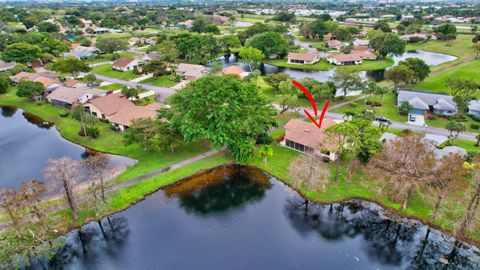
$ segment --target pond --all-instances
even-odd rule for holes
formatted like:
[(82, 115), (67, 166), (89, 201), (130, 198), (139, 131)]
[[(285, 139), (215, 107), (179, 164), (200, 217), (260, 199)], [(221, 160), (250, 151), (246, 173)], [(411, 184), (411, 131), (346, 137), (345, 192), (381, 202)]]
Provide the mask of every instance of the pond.
[[(62, 138), (54, 126), (33, 115), (16, 108), (8, 106), (0, 106), (0, 188), (10, 187), (15, 188), (19, 187), (21, 182), (34, 178), (39, 179), (43, 179), (43, 169), (49, 159), (54, 159), (66, 156), (79, 160), (88, 157), (88, 155), (96, 152), (73, 143)], [(125, 157), (113, 155), (108, 155), (111, 165), (120, 169), (135, 164), (135, 160)]]
[[(334, 69), (323, 71), (308, 70), (279, 67), (262, 63), (259, 66), (259, 70), (261, 71), (262, 75), (276, 73), (286, 73), (296, 79), (300, 79), (306, 77), (314, 78), (318, 81), (323, 82), (330, 81), (334, 73)], [(436, 65), (457, 59), (455, 56), (448, 55), (439, 53), (435, 53), (418, 50), (406, 51), (402, 56), (391, 56), (396, 64), (402, 60), (412, 57), (416, 57), (422, 59), (429, 65)], [(237, 56), (233, 54), (228, 57), (221, 57), (220, 59), (224, 66), (237, 65), (243, 68), (244, 70), (249, 71), (248, 65), (238, 61)], [(372, 79), (376, 81), (380, 81), (384, 79), (384, 73), (385, 69), (378, 69), (380, 70), (366, 71), (359, 72), (362, 77)]]
[(480, 254), (477, 248), (457, 242), (435, 230), (427, 231), (427, 227), (418, 222), (404, 219), (398, 221), (376, 204), (355, 200), (343, 203), (324, 204), (308, 203), (293, 190), (256, 168), (233, 166), (215, 168), (154, 193), (139, 203), (98, 223), (93, 222), (67, 235), (66, 244), (49, 263), (48, 268), (53, 269), (212, 269), (312, 269), (318, 270), (425, 269), (480, 269)]

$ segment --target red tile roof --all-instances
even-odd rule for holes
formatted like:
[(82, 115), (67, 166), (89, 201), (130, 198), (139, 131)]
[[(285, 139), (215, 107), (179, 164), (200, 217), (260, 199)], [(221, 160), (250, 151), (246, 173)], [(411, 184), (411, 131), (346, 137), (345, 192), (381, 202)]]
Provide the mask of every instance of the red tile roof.
[(306, 61), (311, 62), (315, 61), (317, 57), (316, 56), (315, 54), (309, 53), (299, 53), (291, 52), (288, 54), (288, 58), (290, 59)]
[(112, 64), (112, 67), (124, 68), (133, 61), (136, 59), (132, 57), (122, 57), (118, 59)]
[(333, 120), (328, 118), (324, 118), (320, 129), (314, 124), (303, 121), (299, 119), (291, 119), (285, 126), (286, 132), (285, 139), (307, 146), (311, 148), (316, 148), (321, 145), (330, 150), (334, 148), (334, 145), (327, 140), (324, 131), (327, 128), (336, 124)]

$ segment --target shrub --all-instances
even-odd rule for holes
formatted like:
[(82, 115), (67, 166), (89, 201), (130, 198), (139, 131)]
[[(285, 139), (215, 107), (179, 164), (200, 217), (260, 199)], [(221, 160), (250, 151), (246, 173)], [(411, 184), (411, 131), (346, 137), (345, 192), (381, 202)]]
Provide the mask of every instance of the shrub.
[(372, 102), (371, 106), (374, 107), (381, 107), (381, 103), (377, 101), (373, 102)]
[(356, 107), (359, 105), (355, 102), (353, 102), (348, 105), (351, 107)]
[(480, 117), (477, 116), (472, 114), (469, 114), (469, 117), (473, 120), (477, 122), (480, 122)]
[(470, 128), (471, 126), (471, 129), (478, 130), (480, 127), (480, 125), (476, 124), (471, 124)]
[(59, 117), (64, 118), (69, 116), (71, 114), (69, 113), (71, 112), (68, 111), (64, 112), (60, 114), (59, 113)]
[(364, 103), (367, 105), (372, 105), (372, 101), (368, 100)]

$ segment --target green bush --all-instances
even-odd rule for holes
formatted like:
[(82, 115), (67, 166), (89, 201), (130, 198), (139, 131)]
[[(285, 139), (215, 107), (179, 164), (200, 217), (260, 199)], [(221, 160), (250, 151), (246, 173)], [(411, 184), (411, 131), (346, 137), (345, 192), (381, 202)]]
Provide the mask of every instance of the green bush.
[(471, 124), (470, 128), (471, 126), (471, 129), (478, 130), (480, 127), (480, 125), (476, 124)]
[(477, 115), (469, 114), (470, 118), (475, 121), (478, 122), (480, 122), (480, 117), (475, 116)]

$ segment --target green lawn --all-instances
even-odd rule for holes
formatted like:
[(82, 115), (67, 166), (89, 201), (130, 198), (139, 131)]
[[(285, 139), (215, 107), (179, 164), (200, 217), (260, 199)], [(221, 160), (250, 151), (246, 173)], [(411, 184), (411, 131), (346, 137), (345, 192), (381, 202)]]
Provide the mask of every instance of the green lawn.
[(407, 45), (407, 50), (423, 50), (425, 51), (442, 53), (452, 55), (458, 57), (456, 60), (441, 64), (436, 66), (432, 68), (432, 72), (439, 72), (450, 68), (466, 61), (469, 61), (475, 58), (475, 53), (473, 49), (473, 43), (471, 42), (472, 36), (470, 35), (458, 35), (456, 40), (454, 40), (451, 46), (445, 46), (445, 42), (437, 40), (432, 40), (422, 44), (411, 44)]
[(411, 88), (418, 89), (436, 91), (450, 93), (450, 90), (446, 84), (447, 79), (451, 78), (472, 79), (480, 83), (480, 60), (473, 60), (468, 62), (454, 66), (437, 73), (432, 74), (423, 81), (417, 84), (412, 86)]
[(134, 74), (134, 70), (130, 71), (123, 72), (115, 70), (112, 69), (110, 64), (107, 64), (103, 65), (97, 66), (92, 69), (93, 73), (105, 76), (122, 80), (131, 80), (140, 77), (140, 75)]
[(170, 80), (170, 76), (168, 75), (162, 75), (164, 76), (154, 77), (153, 77), (140, 81), (140, 83), (150, 84), (151, 85), (165, 87), (170, 87), (174, 86), (179, 83), (176, 81)]
[(394, 63), (393, 59), (388, 57), (384, 60), (379, 60), (373, 61), (365, 60), (359, 65), (337, 66), (330, 64), (325, 60), (321, 60), (320, 62), (310, 65), (289, 64), (286, 59), (265, 60), (264, 62), (271, 65), (296, 69), (313, 70), (318, 70), (323, 71), (332, 69), (337, 68), (346, 70), (357, 71), (365, 71), (383, 69), (393, 65)]
[(17, 97), (14, 93), (16, 88), (10, 88), (7, 94), (0, 95), (0, 105), (13, 105), (38, 116), (48, 121), (54, 122), (61, 135), (66, 139), (81, 145), (98, 151), (130, 157), (139, 161), (118, 177), (117, 181), (123, 181), (160, 169), (208, 150), (208, 147), (201, 142), (193, 142), (178, 148), (174, 154), (169, 151), (144, 151), (139, 144), (124, 145), (123, 134), (112, 130), (110, 124), (101, 122), (97, 124), (100, 130), (100, 137), (95, 140), (78, 136), (78, 132), (80, 129), (80, 123), (72, 118), (68, 117), (59, 117), (67, 111), (53, 106), (48, 103), (34, 103), (27, 99)]
[[(112, 54), (100, 54), (98, 58), (94, 59), (86, 60), (87, 63), (92, 64), (105, 62), (112, 61)], [(139, 55), (131, 52), (118, 52), (118, 54), (122, 57), (134, 57)]]
[(98, 87), (97, 88), (105, 90), (118, 90), (123, 88), (125, 86), (118, 84), (111, 84), (107, 85)]

